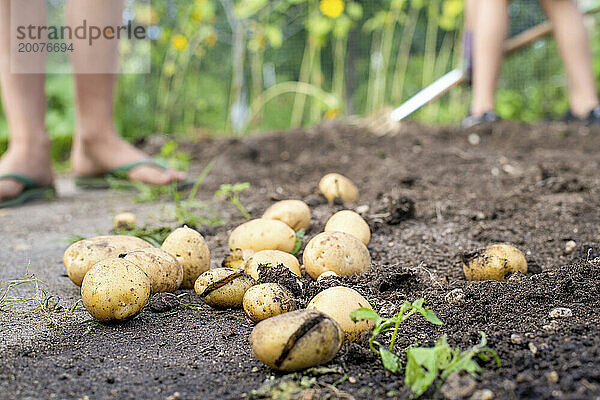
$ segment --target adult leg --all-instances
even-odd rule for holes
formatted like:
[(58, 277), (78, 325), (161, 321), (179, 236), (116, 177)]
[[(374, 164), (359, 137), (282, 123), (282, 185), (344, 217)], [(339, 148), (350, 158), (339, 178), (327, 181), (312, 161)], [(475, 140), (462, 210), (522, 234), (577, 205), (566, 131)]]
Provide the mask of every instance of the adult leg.
[(507, 34), (508, 18), (508, 0), (478, 0), (475, 16), (476, 20), (472, 23), (474, 39), (473, 82), (473, 96), (471, 110), (472, 115), (477, 117), (494, 109), (496, 87), (503, 56), (503, 45)]
[[(92, 176), (102, 174), (128, 164), (149, 158), (148, 156), (125, 141), (120, 137), (114, 124), (114, 91), (117, 80), (118, 48), (118, 40), (98, 39), (91, 47), (86, 40), (73, 40), (74, 50), (71, 60), (74, 71), (76, 98), (76, 129), (71, 158), (74, 171), (81, 176)], [(95, 0), (71, 0), (68, 5), (67, 20), (70, 26), (79, 26), (87, 19), (87, 25), (101, 27), (122, 25), (122, 0), (99, 1)], [(180, 172), (172, 170), (164, 171), (152, 166), (140, 166), (130, 171), (129, 176), (132, 180), (153, 184), (167, 184), (174, 181), (184, 179), (185, 175)], [(101, 73), (89, 74), (88, 71), (113, 71), (113, 73)]]
[[(11, 35), (11, 17), (10, 0), (0, 0), (0, 81), (3, 107), (8, 123), (10, 131), (10, 141), (8, 149), (0, 160), (0, 175), (11, 174), (21, 174), (33, 179), (37, 184), (48, 185), (53, 182), (52, 166), (49, 153), (50, 147), (50, 141), (45, 128), (45, 120), (46, 102), (44, 89), (45, 79), (45, 74), (25, 74), (11, 73), (10, 61), (11, 53), (10, 39)], [(23, 2), (15, 12), (20, 14), (27, 24), (40, 25), (45, 25), (46, 17), (45, 4), (43, 0)], [(23, 184), (10, 179), (1, 179), (0, 184), (0, 199), (9, 199), (17, 196), (23, 189)], [(43, 54), (27, 56), (40, 65), (45, 65), (45, 58)]]
[(564, 64), (568, 79), (569, 95), (571, 111), (576, 117), (584, 117), (599, 104), (592, 64), (592, 56), (588, 36), (584, 24), (583, 17), (575, 3), (570, 0), (541, 0), (541, 4), (552, 23), (557, 44)]

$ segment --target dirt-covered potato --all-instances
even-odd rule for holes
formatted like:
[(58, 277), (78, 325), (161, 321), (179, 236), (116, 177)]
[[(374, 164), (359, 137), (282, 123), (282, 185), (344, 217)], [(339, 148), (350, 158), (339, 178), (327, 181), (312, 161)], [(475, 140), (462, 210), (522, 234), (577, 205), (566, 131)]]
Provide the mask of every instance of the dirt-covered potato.
[(115, 229), (133, 228), (136, 224), (136, 217), (134, 213), (128, 212), (123, 212), (125, 213), (120, 213), (116, 215), (113, 219), (113, 225)]
[(195, 286), (195, 290), (205, 303), (216, 308), (242, 308), (244, 295), (248, 289), (256, 283), (254, 279), (243, 271), (238, 269), (226, 268), (216, 268), (205, 272), (196, 280)]
[(244, 269), (247, 262), (256, 252), (256, 251), (248, 249), (233, 249), (230, 253), (222, 262), (221, 266), (225, 268)]
[(84, 277), (94, 264), (105, 259), (114, 258), (131, 251), (141, 248), (149, 248), (154, 247), (149, 243), (136, 237), (120, 235), (102, 236), (89, 239), (85, 239), (77, 242), (68, 247), (64, 254), (63, 259), (67, 274), (72, 281), (78, 286), (81, 286)]
[(486, 249), (467, 254), (461, 255), (463, 263), (463, 270), (467, 279), (476, 281), (487, 280), (506, 281), (510, 275), (517, 271), (526, 274), (527, 272), (527, 262), (525, 257), (521, 251), (512, 245), (506, 244), (489, 245)]
[(146, 304), (150, 296), (151, 284), (150, 280), (146, 274), (134, 264), (121, 258), (111, 258), (96, 263), (84, 277), (81, 287), (81, 294), (84, 306), (95, 319), (104, 322), (116, 320), (125, 320), (138, 314)]
[(262, 321), (255, 326), (250, 337), (250, 342), (254, 356), (264, 364), (274, 369), (284, 371), (295, 371), (326, 363), (333, 359), (342, 346), (344, 334), (338, 323), (330, 317), (320, 312), (313, 310), (300, 310), (282, 314)]
[(210, 251), (202, 235), (195, 230), (185, 227), (177, 229), (170, 233), (163, 243), (161, 249), (174, 256), (182, 267), (184, 275), (181, 288), (194, 288), (195, 281), (199, 276), (210, 268)]
[(324, 176), (319, 183), (319, 189), (321, 192), (330, 203), (333, 203), (336, 198), (340, 199), (344, 202), (353, 202), (357, 200), (359, 196), (359, 193), (357, 188), (351, 180), (341, 174), (331, 173)]
[(297, 232), (302, 229), (307, 230), (310, 225), (311, 215), (310, 210), (307, 204), (300, 200), (283, 200), (274, 204), (267, 209), (261, 218), (267, 219), (278, 220), (285, 223)]
[(328, 279), (339, 278), (339, 275), (333, 271), (326, 271), (324, 272), (318, 276), (317, 281), (317, 282), (321, 282)]
[(296, 240), (295, 232), (286, 224), (281, 221), (261, 218), (249, 221), (235, 228), (231, 234), (229, 240), (229, 245), (231, 249), (249, 249), (257, 251), (266, 250), (280, 250), (289, 253), (293, 251)]
[(151, 293), (172, 292), (178, 289), (183, 280), (183, 268), (175, 258), (164, 250), (156, 248), (143, 248), (128, 253), (122, 258), (131, 262), (147, 274), (151, 282)]
[(289, 269), (293, 273), (299, 277), (301, 276), (300, 265), (298, 259), (294, 256), (285, 252), (277, 250), (264, 250), (256, 253), (248, 260), (245, 266), (245, 272), (257, 280), (259, 279), (259, 275), (258, 266), (260, 265), (272, 267), (278, 265), (282, 265)]
[(362, 320), (355, 322), (349, 317), (351, 312), (361, 308), (372, 308), (366, 299), (355, 290), (347, 287), (337, 286), (325, 290), (317, 294), (309, 303), (306, 308), (321, 311), (335, 320), (340, 325), (344, 332), (346, 339), (350, 341), (359, 341), (363, 332), (372, 330), (374, 326), (374, 321), (370, 320)]
[(250, 287), (246, 292), (243, 298), (243, 308), (249, 318), (255, 322), (259, 322), (265, 319), (288, 312), (296, 310), (293, 294), (286, 288), (276, 283), (266, 283)]
[(349, 210), (343, 210), (334, 214), (327, 222), (324, 230), (325, 232), (338, 231), (350, 234), (361, 240), (365, 245), (365, 246), (369, 244), (371, 236), (370, 228), (364, 219), (360, 215), (353, 211)]
[(323, 272), (332, 271), (341, 276), (351, 276), (360, 274), (370, 268), (371, 262), (371, 258), (368, 250), (364, 244), (357, 238), (349, 234), (342, 232), (324, 232), (319, 234), (309, 241), (303, 253), (303, 262), (307, 272), (313, 279), (317, 279)]

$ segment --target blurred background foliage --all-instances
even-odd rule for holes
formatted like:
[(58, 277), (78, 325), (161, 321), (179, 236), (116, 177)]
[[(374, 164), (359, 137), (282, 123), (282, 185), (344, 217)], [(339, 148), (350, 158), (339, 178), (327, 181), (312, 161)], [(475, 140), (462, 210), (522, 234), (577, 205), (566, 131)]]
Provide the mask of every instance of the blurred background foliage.
[[(462, 63), (463, 0), (187, 0), (156, 0), (146, 4), (129, 1), (130, 11), (146, 16), (152, 43), (152, 73), (147, 75), (122, 75), (119, 80), (116, 107), (118, 127), (125, 137), (136, 139), (159, 132), (201, 137), (288, 129), (348, 115), (367, 115), (399, 104), (441, 75)], [(553, 39), (549, 38), (537, 42), (506, 61), (498, 93), (498, 112), (503, 118), (533, 121), (557, 117), (568, 111), (564, 71)], [(47, 82), (48, 105), (47, 126), (55, 142), (55, 155), (60, 158), (70, 141), (74, 125), (73, 82), (69, 75), (49, 75)], [(429, 123), (455, 124), (468, 112), (469, 88), (461, 87), (414, 115), (414, 119)], [(510, 5), (511, 33), (515, 34), (543, 21), (543, 14), (534, 0), (515, 0)], [(595, 56), (595, 71), (600, 81), (600, 33), (591, 17), (588, 22)], [(5, 118), (0, 113), (0, 140), (5, 148), (8, 130)], [(600, 5), (600, 0), (580, 1), (587, 7)], [(149, 12), (141, 12), (135, 7), (150, 7)]]

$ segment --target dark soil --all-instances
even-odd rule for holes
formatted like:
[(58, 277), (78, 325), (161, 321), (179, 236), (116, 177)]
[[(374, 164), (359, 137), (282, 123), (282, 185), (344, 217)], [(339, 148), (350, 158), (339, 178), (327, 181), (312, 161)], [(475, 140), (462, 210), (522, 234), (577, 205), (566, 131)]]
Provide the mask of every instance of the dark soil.
[[(600, 221), (600, 130), (577, 126), (506, 123), (469, 132), (453, 128), (432, 128), (408, 123), (388, 136), (378, 137), (358, 127), (332, 123), (314, 129), (248, 139), (206, 140), (184, 145), (195, 156), (197, 170), (217, 156), (219, 166), (210, 173), (203, 190), (211, 194), (220, 184), (249, 181), (253, 187), (242, 195), (242, 201), (256, 217), (277, 199), (298, 198), (310, 203), (314, 218), (306, 240), (322, 231), (328, 217), (346, 207), (362, 210), (374, 233), (369, 247), (373, 260), (372, 269), (360, 277), (326, 280), (319, 284), (306, 282), (305, 288), (289, 287), (302, 302), (322, 288), (340, 284), (351, 286), (364, 295), (381, 315), (392, 316), (404, 301), (423, 297), (445, 325), (436, 327), (415, 316), (402, 325), (396, 352), (416, 343), (430, 347), (440, 335), (446, 334), (451, 345), (465, 349), (479, 342), (481, 330), (502, 361), (501, 368), (487, 362), (475, 386), (452, 392), (436, 383), (422, 397), (437, 399), (455, 395), (475, 399), (488, 388), (496, 399), (600, 399), (600, 259), (599, 235)], [(42, 398), (137, 399), (153, 398), (210, 399), (257, 397), (314, 399), (321, 398), (407, 398), (411, 395), (404, 385), (404, 376), (389, 374), (364, 343), (347, 344), (326, 369), (284, 376), (269, 369), (252, 356), (248, 340), (253, 324), (241, 310), (214, 310), (205, 305), (192, 292), (179, 298), (157, 298), (137, 319), (118, 325), (67, 323), (60, 331), (29, 344), (10, 345), (3, 353), (0, 365), (0, 399)], [(467, 282), (462, 272), (460, 255), (499, 242), (513, 243), (527, 255), (530, 273), (512, 278), (509, 282)], [(327, 172), (339, 172), (351, 178), (360, 189), (360, 200), (353, 205), (328, 205), (315, 191), (319, 178)], [(243, 221), (234, 208), (223, 204), (223, 211), (232, 217), (225, 227), (198, 229), (207, 236), (215, 267), (226, 257), (229, 231)], [(446, 294), (455, 289), (463, 290), (464, 304), (455, 306), (446, 301)], [(553, 319), (549, 313), (556, 307), (569, 307), (573, 316)], [(468, 134), (477, 134), (480, 144), (469, 145)], [(286, 278), (281, 283), (293, 286), (294, 281)]]

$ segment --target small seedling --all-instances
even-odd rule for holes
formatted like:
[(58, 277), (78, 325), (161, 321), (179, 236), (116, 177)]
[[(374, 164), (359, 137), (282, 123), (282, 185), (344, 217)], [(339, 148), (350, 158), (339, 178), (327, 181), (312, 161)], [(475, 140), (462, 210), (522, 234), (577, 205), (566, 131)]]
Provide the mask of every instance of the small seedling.
[(244, 206), (241, 203), (239, 197), (239, 193), (250, 188), (250, 184), (246, 182), (247, 183), (225, 184), (221, 185), (219, 190), (216, 191), (215, 196), (224, 196), (232, 204), (238, 209), (247, 220), (251, 220), (251, 216)]
[(296, 234), (296, 240), (294, 248), (291, 254), (295, 255), (300, 251), (305, 235), (305, 231), (304, 229), (300, 229)]
[(160, 247), (166, 237), (167, 237), (172, 230), (168, 227), (160, 227), (156, 228), (148, 227), (133, 227), (129, 228), (125, 228), (117, 230), (115, 229), (111, 230), (110, 233), (116, 235), (123, 235), (134, 236), (144, 240), (150, 243), (156, 247)]

